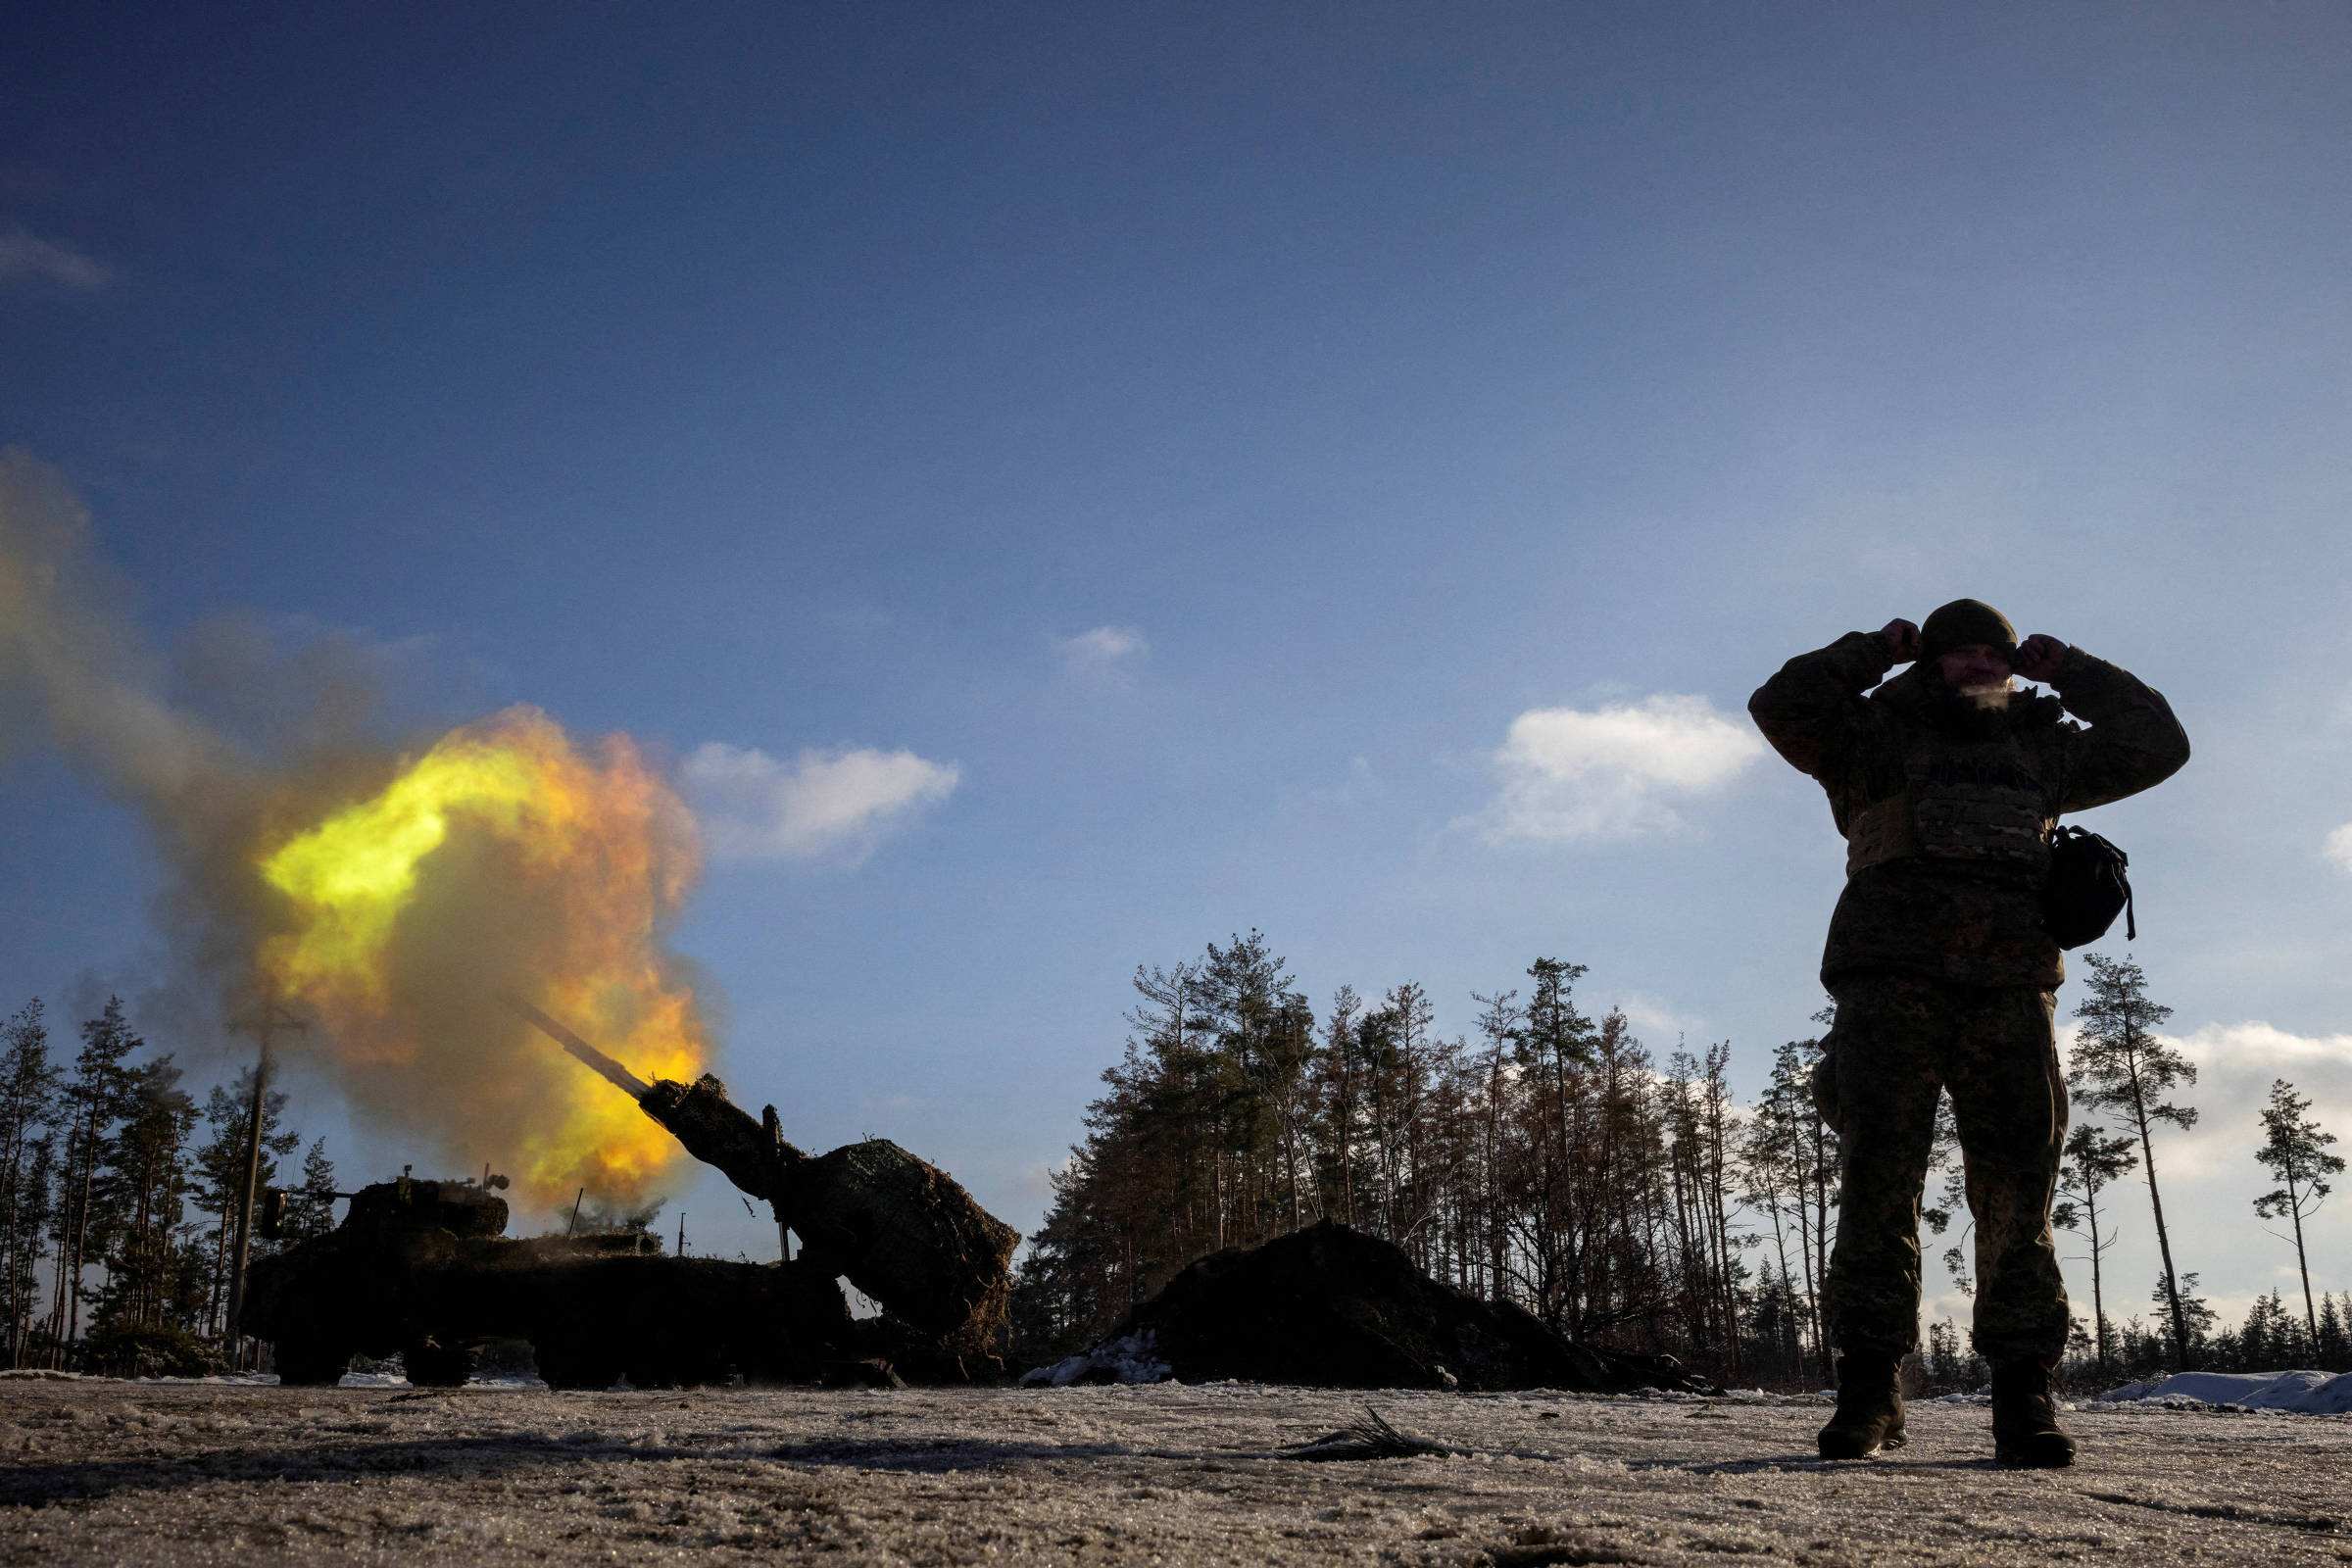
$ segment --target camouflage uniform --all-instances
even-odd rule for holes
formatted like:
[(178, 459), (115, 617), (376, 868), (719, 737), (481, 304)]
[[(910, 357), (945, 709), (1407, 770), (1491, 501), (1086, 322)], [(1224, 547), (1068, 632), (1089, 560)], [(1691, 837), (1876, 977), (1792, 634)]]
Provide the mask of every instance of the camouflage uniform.
[(2070, 648), (2051, 680), (2059, 698), (2016, 696), (2007, 711), (1981, 711), (1946, 690), (1932, 661), (1879, 686), (1892, 661), (1883, 635), (1859, 631), (1788, 662), (1751, 698), (1750, 712), (1780, 755), (1822, 784), (1848, 848), (1848, 882), (1833, 916), (1821, 975), (1838, 1004), (1829, 1054), (1815, 1084), (1844, 1149), (1839, 1231), (1824, 1294), (1833, 1337), (1841, 1349), (1899, 1354), (1915, 1347), (1921, 1284), (1918, 1227), (1938, 1089), (1952, 1094), (1976, 1233), (1976, 1348), (1989, 1358), (2056, 1364), (2070, 1321), (2048, 1220), (2068, 1110), (2052, 1027), (2055, 989), (2065, 977), (2060, 951), (2042, 925), (2051, 820), (2150, 788), (2186, 762), (2188, 742), (2162, 697), (2118, 667)]

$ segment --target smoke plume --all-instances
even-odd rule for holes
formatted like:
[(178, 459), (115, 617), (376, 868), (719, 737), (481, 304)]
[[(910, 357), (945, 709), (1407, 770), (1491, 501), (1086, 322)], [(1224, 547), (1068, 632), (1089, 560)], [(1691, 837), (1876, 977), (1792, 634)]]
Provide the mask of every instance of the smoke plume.
[(510, 990), (559, 1015), (646, 1077), (693, 1078), (711, 1051), (685, 968), (664, 939), (700, 866), (693, 816), (625, 735), (579, 746), (540, 710), (514, 707), (448, 732), (393, 743), (368, 733), (364, 705), (336, 686), (246, 738), (167, 700), (165, 682), (88, 547), (88, 514), (59, 473), (18, 449), (0, 453), (0, 726), (10, 744), (46, 744), (141, 815), (169, 876), (163, 919), (176, 958), (229, 1015), (274, 1004), (305, 1025), (276, 1046), (329, 1076), (371, 1128), (406, 1134), (461, 1170), (491, 1161), (514, 1176), (517, 1197), (542, 1211), (568, 1205), (580, 1187), (608, 1205), (637, 1208), (675, 1172), (683, 1152), (620, 1094), (554, 1050), (496, 1000)]

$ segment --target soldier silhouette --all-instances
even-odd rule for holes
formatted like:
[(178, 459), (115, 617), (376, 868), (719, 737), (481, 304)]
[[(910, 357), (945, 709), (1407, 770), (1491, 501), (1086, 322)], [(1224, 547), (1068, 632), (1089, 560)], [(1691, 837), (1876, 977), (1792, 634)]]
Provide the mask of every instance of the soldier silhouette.
[[(2044, 634), (2018, 641), (2008, 619), (1988, 605), (1966, 598), (1941, 607), (1921, 627), (1900, 618), (1790, 660), (1750, 698), (1749, 712), (1780, 755), (1822, 785), (1846, 847), (1846, 885), (1832, 917), (1820, 977), (1838, 1004), (1815, 1092), (1844, 1150), (1839, 1229), (1824, 1291), (1830, 1333), (1840, 1354), (1838, 1410), (1818, 1438), (1824, 1457), (1860, 1458), (1905, 1439), (1898, 1363), (1916, 1344), (1922, 1273), (1918, 1227), (1939, 1091), (1952, 1098), (1975, 1234), (1974, 1345), (1992, 1366), (1995, 1453), (2005, 1463), (2051, 1468), (2072, 1463), (2076, 1445), (2057, 1423), (2050, 1386), (2071, 1323), (2049, 1219), (2068, 1113), (2053, 1026), (2055, 990), (2065, 977), (2060, 948), (2044, 927), (2043, 901), (2054, 819), (2148, 789), (2187, 761), (2189, 743), (2163, 697), (2122, 669)], [(2049, 684), (2056, 697), (2018, 689), (2014, 677)]]

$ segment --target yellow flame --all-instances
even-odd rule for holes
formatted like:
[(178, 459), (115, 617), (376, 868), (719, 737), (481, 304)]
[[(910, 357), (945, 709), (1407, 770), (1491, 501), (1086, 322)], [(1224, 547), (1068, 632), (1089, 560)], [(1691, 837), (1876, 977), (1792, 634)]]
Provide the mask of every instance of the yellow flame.
[(428, 1119), (453, 1132), (451, 1152), (505, 1162), (522, 1197), (543, 1208), (568, 1203), (578, 1186), (617, 1202), (641, 1200), (682, 1161), (680, 1148), (626, 1098), (497, 1007), (495, 991), (513, 988), (568, 1022), (642, 1076), (692, 1080), (710, 1054), (704, 1026), (660, 939), (695, 872), (690, 817), (624, 736), (606, 740), (597, 759), (584, 758), (546, 714), (519, 707), (451, 733), (367, 797), (340, 806), (264, 851), (261, 877), (283, 898), (289, 918), (260, 949), (261, 970), (281, 996), (314, 1008), (345, 1068), (443, 1102)]
[(444, 843), (453, 816), (469, 816), (513, 834), (535, 804), (534, 771), (514, 750), (453, 735), (374, 798), (349, 807), (277, 850), (264, 862), (264, 877), (306, 912), (304, 926), (272, 945), (272, 976), (283, 990), (316, 1000), (320, 993), (350, 992), (352, 999), (381, 1004), (384, 980), (380, 960), (401, 911), (416, 890), (418, 862)]

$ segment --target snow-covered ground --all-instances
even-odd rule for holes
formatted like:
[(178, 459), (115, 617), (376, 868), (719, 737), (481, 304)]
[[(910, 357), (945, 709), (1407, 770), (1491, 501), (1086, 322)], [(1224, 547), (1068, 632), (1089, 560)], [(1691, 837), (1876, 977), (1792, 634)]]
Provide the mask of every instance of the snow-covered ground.
[(2102, 1402), (2194, 1400), (2217, 1405), (2235, 1404), (2251, 1409), (2309, 1414), (2352, 1415), (2352, 1373), (2334, 1374), (2311, 1369), (2282, 1372), (2233, 1373), (2189, 1372), (2126, 1386), (2099, 1396)]
[[(1552, 1395), (1347, 1394), (1237, 1385), (940, 1391), (706, 1390), (584, 1395), (522, 1388), (282, 1390), (246, 1384), (0, 1380), (0, 1563), (167, 1563), (320, 1559), (379, 1562), (817, 1561), (848, 1564), (1088, 1563), (1720, 1564), (1741, 1555), (1814, 1564), (2346, 1563), (2352, 1548), (2352, 1419), (2163, 1404), (2085, 1405), (2067, 1418), (2084, 1444), (2083, 1463), (2068, 1472), (2008, 1473), (1990, 1465), (1986, 1411), (1971, 1403), (1915, 1406), (1910, 1446), (1888, 1459), (1829, 1465), (1811, 1456), (1825, 1407), (1814, 1398), (1599, 1398)], [(1400, 1429), (1466, 1452), (1368, 1462), (1301, 1463), (1279, 1452), (1358, 1419), (1368, 1403)]]

